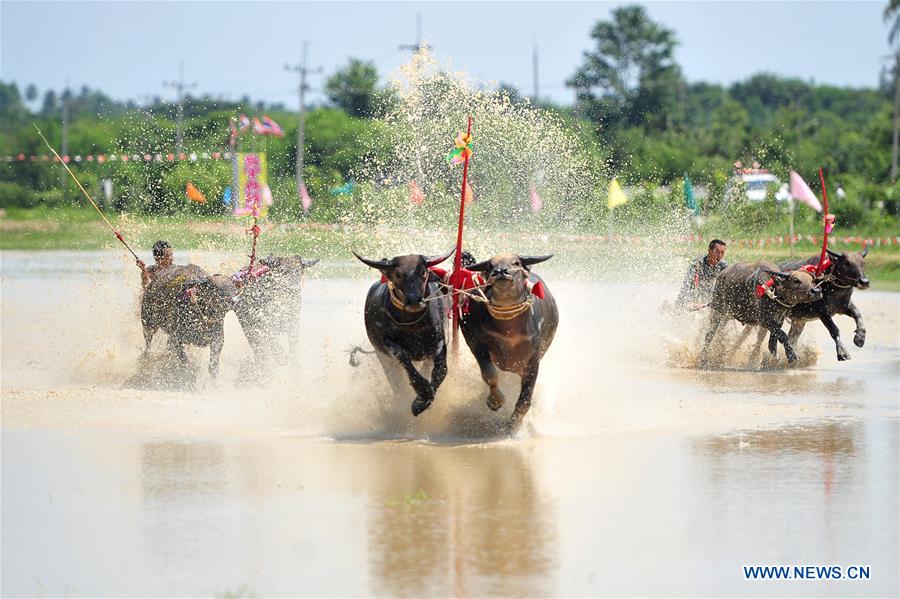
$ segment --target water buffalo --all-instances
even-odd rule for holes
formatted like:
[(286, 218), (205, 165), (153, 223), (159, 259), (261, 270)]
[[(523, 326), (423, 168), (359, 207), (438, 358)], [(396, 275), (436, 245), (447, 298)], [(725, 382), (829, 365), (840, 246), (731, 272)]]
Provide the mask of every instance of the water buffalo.
[(280, 360), (284, 354), (278, 338), (285, 334), (288, 342), (288, 355), (296, 357), (298, 353), (298, 321), (301, 305), (301, 292), (305, 269), (317, 264), (319, 260), (304, 260), (299, 255), (283, 257), (268, 257), (259, 261), (262, 273), (253, 278), (241, 277), (244, 271), (237, 275), (241, 280), (240, 299), (234, 309), (241, 327), (257, 358), (264, 363), (271, 354)]
[(210, 346), (209, 373), (214, 378), (218, 375), (219, 357), (224, 341), (224, 317), (233, 306), (238, 293), (237, 288), (229, 277), (221, 275), (209, 275), (199, 266), (190, 264), (185, 266), (171, 265), (157, 271), (144, 293), (141, 305), (141, 318), (146, 346), (145, 353), (149, 350), (155, 332), (161, 328), (169, 335), (168, 346), (185, 363), (187, 359), (182, 345)]
[(812, 275), (804, 271), (781, 272), (772, 263), (760, 262), (753, 265), (739, 263), (728, 267), (717, 277), (710, 305), (712, 309), (699, 364), (700, 368), (707, 367), (709, 346), (720, 326), (729, 319), (733, 318), (745, 325), (759, 325), (771, 333), (773, 341), (768, 347), (774, 356), (777, 348), (775, 341), (783, 343), (789, 364), (797, 360), (795, 349), (781, 327), (787, 312), (797, 304), (814, 301), (821, 298), (821, 289), (816, 285)]
[[(453, 252), (438, 257), (427, 257), (415, 254), (380, 260), (367, 259), (353, 252), (359, 260), (382, 273), (383, 280), (372, 285), (366, 297), (364, 316), (367, 334), (390, 380), (391, 376), (388, 362), (391, 357), (401, 363), (408, 375), (409, 383), (417, 395), (410, 408), (416, 417), (430, 406), (437, 390), (447, 374), (447, 353), (445, 332), (447, 305), (445, 297), (438, 287), (439, 277), (429, 269), (447, 259)], [(431, 359), (434, 363), (430, 381), (421, 375), (411, 361)]]
[(484, 291), (486, 302), (468, 301), (468, 312), (462, 317), (461, 326), (464, 337), (479, 366), (483, 380), (489, 386), (488, 407), (495, 412), (503, 406), (505, 399), (498, 385), (498, 369), (518, 374), (521, 379), (520, 393), (511, 417), (510, 426), (514, 429), (519, 425), (529, 409), (541, 359), (553, 340), (558, 325), (559, 315), (555, 300), (540, 277), (530, 271), (531, 266), (549, 259), (553, 255), (537, 256), (522, 256), (507, 253), (498, 255), (468, 267), (472, 271), (482, 273), (486, 284)]
[[(843, 314), (854, 319), (856, 326), (853, 342), (858, 347), (864, 347), (866, 332), (861, 313), (851, 299), (854, 287), (865, 290), (869, 285), (869, 280), (865, 278), (864, 267), (864, 259), (869, 249), (867, 245), (862, 252), (839, 253), (826, 250), (830, 261), (822, 273), (824, 277), (820, 285), (822, 292), (821, 299), (811, 302), (798, 304), (789, 310), (787, 317), (791, 323), (788, 338), (791, 344), (795, 344), (807, 322), (818, 318), (825, 326), (834, 340), (838, 361), (850, 360), (850, 356), (840, 340), (840, 332), (832, 317), (836, 314)], [(804, 261), (793, 261), (785, 262), (780, 265), (783, 270), (797, 269), (807, 265), (817, 265), (820, 257), (816, 255)], [(760, 330), (756, 352), (766, 332)], [(770, 346), (774, 342), (770, 338)]]

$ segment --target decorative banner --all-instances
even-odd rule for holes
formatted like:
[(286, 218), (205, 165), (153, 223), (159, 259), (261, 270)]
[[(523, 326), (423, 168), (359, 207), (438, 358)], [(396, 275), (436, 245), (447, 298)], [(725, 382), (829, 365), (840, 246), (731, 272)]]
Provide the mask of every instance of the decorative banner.
[(198, 203), (205, 204), (207, 200), (203, 194), (189, 181), (188, 181), (186, 185), (186, 194), (187, 198)]
[(795, 171), (790, 170), (790, 193), (792, 198), (800, 201), (806, 204), (818, 212), (822, 212), (822, 206), (818, 199), (803, 179)]
[(534, 184), (532, 184), (530, 188), (530, 192), (531, 206), (532, 212), (536, 214), (540, 212), (542, 208), (543, 204), (542, 200), (539, 196), (537, 192)]
[(424, 194), (421, 188), (417, 185), (416, 181), (410, 181), (409, 186), (409, 197), (410, 201), (413, 205), (420, 206), (424, 204), (425, 198)]
[(268, 187), (266, 171), (266, 153), (237, 153), (237, 161), (239, 174), (238, 181), (238, 192), (234, 212), (235, 216), (252, 216), (258, 218), (266, 217), (268, 206), (263, 200), (264, 196), (264, 189)]
[(615, 178), (613, 178), (610, 184), (608, 192), (608, 208), (613, 209), (628, 202), (628, 198), (623, 191)]

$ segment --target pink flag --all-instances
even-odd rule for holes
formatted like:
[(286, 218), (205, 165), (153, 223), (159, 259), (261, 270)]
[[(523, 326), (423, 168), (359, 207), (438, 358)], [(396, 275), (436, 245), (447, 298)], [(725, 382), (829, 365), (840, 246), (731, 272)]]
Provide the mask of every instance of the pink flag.
[(534, 213), (538, 213), (541, 211), (543, 203), (536, 190), (534, 185), (532, 183), (530, 190), (531, 208)]
[(424, 193), (415, 181), (410, 181), (409, 185), (410, 197), (410, 201), (413, 205), (420, 206), (424, 204), (425, 198)]
[(302, 208), (305, 216), (308, 216), (310, 208), (312, 204), (312, 199), (308, 193), (305, 183), (301, 183), (299, 191), (300, 195)]
[(268, 116), (264, 114), (262, 121), (265, 133), (279, 137), (284, 137), (284, 132), (282, 128), (273, 120)]
[(796, 171), (790, 171), (790, 189), (791, 197), (801, 201), (817, 211), (822, 212), (822, 206), (816, 196)]

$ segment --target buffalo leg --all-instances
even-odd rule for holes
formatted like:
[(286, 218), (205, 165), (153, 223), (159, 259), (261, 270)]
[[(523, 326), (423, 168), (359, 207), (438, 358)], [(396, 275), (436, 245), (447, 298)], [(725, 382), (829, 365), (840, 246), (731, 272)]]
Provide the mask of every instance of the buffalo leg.
[(774, 339), (779, 342), (784, 346), (785, 351), (788, 362), (792, 364), (797, 361), (797, 355), (787, 335), (782, 329), (779, 323), (769, 321), (764, 323), (765, 328), (769, 330), (770, 334), (770, 349), (773, 344), (772, 340)]
[(489, 351), (485, 345), (478, 345), (473, 352), (480, 369), (483, 380), (489, 387), (489, 395), (487, 401), (487, 405), (491, 410), (496, 411), (500, 409), (505, 403), (505, 398), (499, 387), (499, 374), (491, 359)]
[(520, 425), (530, 407), (533, 393), (539, 369), (539, 358), (533, 358), (528, 364), (525, 369), (521, 374), (521, 390), (511, 417), (511, 424), (514, 430)]
[(768, 344), (768, 350), (770, 354), (773, 358), (777, 357), (777, 345), (778, 339), (776, 335), (770, 334)]
[(183, 364), (187, 364), (188, 360), (187, 356), (181, 343), (176, 339), (174, 335), (170, 335), (167, 344), (170, 350), (170, 351), (174, 352), (179, 359)]
[(422, 376), (416, 369), (406, 351), (398, 345), (392, 342), (385, 340), (384, 344), (389, 354), (398, 360), (406, 371), (409, 378), (410, 385), (416, 393), (416, 397), (412, 404), (411, 409), (414, 416), (417, 416), (428, 408), (431, 404), (434, 398), (434, 392), (429, 381)]
[(836, 352), (838, 361), (845, 361), (850, 359), (850, 356), (840, 339), (840, 332), (838, 327), (827, 313), (823, 311), (819, 315), (821, 322), (824, 324), (835, 343)]
[(747, 338), (754, 327), (751, 324), (745, 325), (738, 338), (735, 342), (731, 348), (727, 353), (729, 357), (733, 357), (737, 352), (740, 347), (744, 342)]
[(788, 333), (788, 337), (792, 345), (796, 346), (797, 341), (802, 333), (805, 327), (805, 321), (796, 320), (791, 322), (791, 326)]
[(220, 325), (213, 333), (210, 343), (209, 373), (213, 379), (217, 378), (219, 370), (219, 364), (220, 356), (224, 343), (224, 327), (220, 322)]
[(434, 367), (431, 376), (431, 387), (435, 395), (447, 374), (447, 348), (445, 342), (440, 342), (438, 351), (436, 353), (434, 359)]
[(855, 321), (856, 325), (856, 329), (853, 342), (858, 347), (862, 348), (864, 345), (866, 337), (866, 332), (861, 313), (852, 301), (849, 301), (847, 307), (841, 312), (845, 315), (852, 317)]
[(708, 365), (708, 357), (709, 347), (719, 328), (725, 321), (725, 316), (716, 310), (712, 310), (708, 324), (708, 329), (705, 336), (704, 343), (701, 353), (699, 363), (699, 368), (706, 368)]
[(144, 324), (143, 329), (143, 333), (145, 341), (145, 345), (144, 354), (148, 354), (150, 349), (151, 343), (157, 329), (157, 327), (152, 327)]
[(756, 365), (761, 349), (762, 344), (768, 332), (768, 330), (763, 327), (758, 327), (757, 334), (757, 338), (748, 361), (748, 368)]

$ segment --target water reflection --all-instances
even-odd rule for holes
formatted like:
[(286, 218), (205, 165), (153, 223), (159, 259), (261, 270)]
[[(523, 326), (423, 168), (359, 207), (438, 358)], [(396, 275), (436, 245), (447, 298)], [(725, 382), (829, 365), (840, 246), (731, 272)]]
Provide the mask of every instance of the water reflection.
[(376, 452), (367, 470), (376, 487), (372, 489), (368, 531), (371, 576), (374, 594), (412, 596), (453, 594), (457, 596), (546, 596), (553, 592), (557, 550), (555, 506), (535, 480), (528, 448), (500, 445), (451, 447), (412, 444), (392, 444), (390, 449)]

